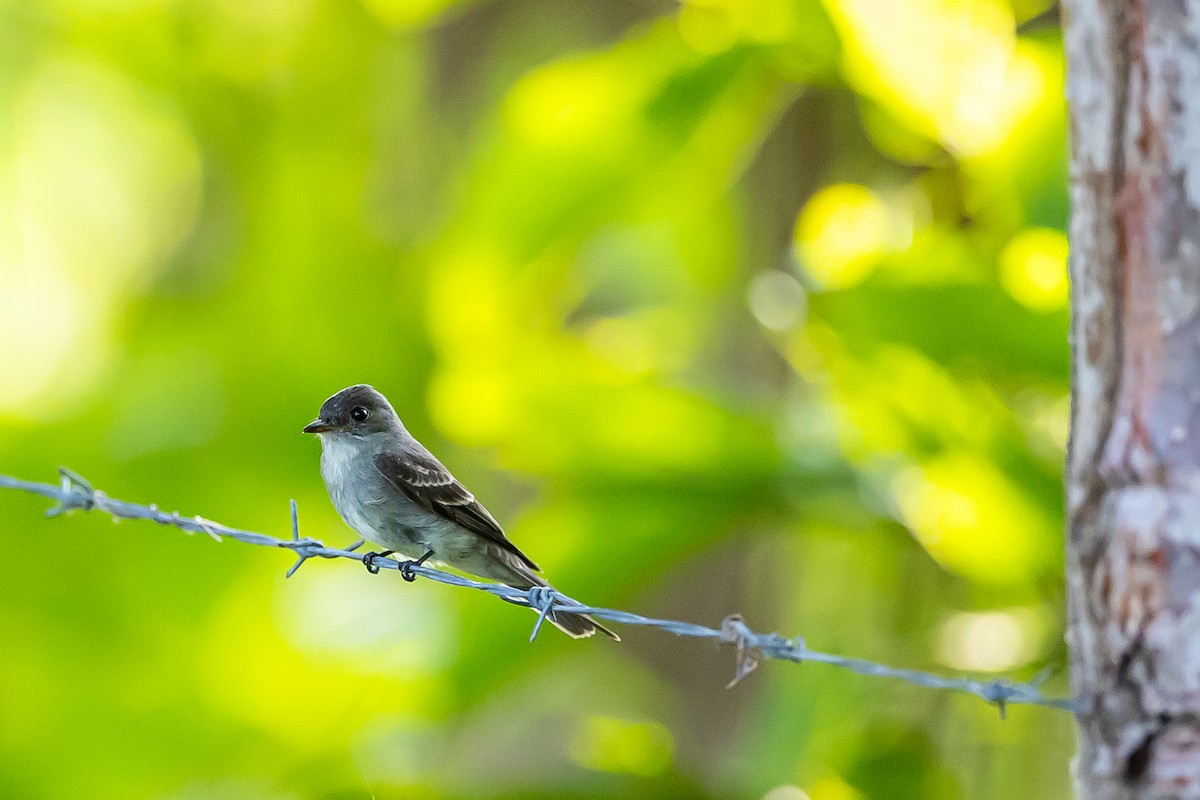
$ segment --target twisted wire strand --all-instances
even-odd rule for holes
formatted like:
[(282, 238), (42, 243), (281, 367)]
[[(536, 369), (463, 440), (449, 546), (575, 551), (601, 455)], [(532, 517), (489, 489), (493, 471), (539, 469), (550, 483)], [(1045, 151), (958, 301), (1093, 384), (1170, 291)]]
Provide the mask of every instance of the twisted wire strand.
[(920, 687), (969, 693), (998, 707), (1002, 719), (1009, 705), (1032, 705), (1079, 712), (1083, 703), (1078, 699), (1046, 696), (1039, 689), (1047, 673), (1027, 682), (952, 677), (809, 649), (801, 637), (786, 638), (776, 633), (758, 633), (749, 628), (739, 614), (730, 615), (718, 629), (682, 621), (649, 617), (616, 609), (588, 606), (547, 586), (523, 590), (495, 583), (481, 582), (422, 565), (403, 562), (377, 555), (366, 558), (353, 552), (365, 543), (361, 540), (344, 549), (328, 547), (322, 541), (300, 536), (297, 504), (291, 500), (291, 538), (285, 539), (226, 526), (199, 516), (186, 517), (175, 511), (167, 513), (154, 504), (145, 505), (116, 499), (93, 487), (86, 479), (66, 468), (60, 468), (58, 485), (30, 482), (0, 474), (0, 489), (10, 489), (40, 495), (56, 502), (45, 514), (51, 518), (73, 511), (100, 511), (118, 519), (148, 520), (188, 532), (206, 534), (218, 542), (227, 537), (247, 544), (292, 550), (297, 558), (285, 574), (290, 578), (309, 558), (348, 558), (368, 564), (373, 570), (388, 569), (449, 585), (482, 591), (539, 612), (529, 641), (535, 640), (546, 618), (554, 611), (586, 614), (620, 624), (660, 629), (680, 636), (715, 640), (737, 647), (736, 672), (730, 688), (751, 672), (765, 659), (826, 664), (867, 676), (896, 679)]

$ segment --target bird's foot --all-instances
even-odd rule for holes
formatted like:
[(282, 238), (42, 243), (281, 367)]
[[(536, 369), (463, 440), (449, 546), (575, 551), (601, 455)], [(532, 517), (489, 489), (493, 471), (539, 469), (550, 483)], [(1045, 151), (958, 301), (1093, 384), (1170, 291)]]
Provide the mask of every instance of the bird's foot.
[(363, 555), (362, 561), (368, 572), (372, 574), (378, 574), (380, 568), (373, 563), (374, 557), (386, 557), (392, 555), (395, 551), (388, 550), (380, 552), (371, 551)]
[(401, 562), (399, 569), (402, 578), (407, 582), (414, 582), (416, 578), (416, 574), (412, 571), (412, 568), (422, 566), (426, 560), (430, 558), (433, 554), (433, 550), (430, 549), (418, 559)]

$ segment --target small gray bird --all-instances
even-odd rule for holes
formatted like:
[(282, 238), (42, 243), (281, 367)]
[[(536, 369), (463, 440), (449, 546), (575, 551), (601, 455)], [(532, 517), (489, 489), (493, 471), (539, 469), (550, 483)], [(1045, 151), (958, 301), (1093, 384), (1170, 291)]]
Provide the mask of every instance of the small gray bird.
[[(521, 589), (550, 585), (535, 573), (540, 568), (513, 544), (487, 509), (406, 429), (388, 400), (370, 385), (355, 385), (342, 390), (323, 402), (318, 418), (302, 430), (319, 436), (322, 444), (321, 471), (330, 497), (341, 518), (362, 537), (387, 549), (382, 553), (371, 553), (363, 558), (369, 569), (374, 556), (399, 553), (419, 565), (430, 559), (468, 573)], [(546, 618), (573, 638), (585, 638), (599, 631), (619, 641), (619, 637), (586, 615), (554, 611)]]

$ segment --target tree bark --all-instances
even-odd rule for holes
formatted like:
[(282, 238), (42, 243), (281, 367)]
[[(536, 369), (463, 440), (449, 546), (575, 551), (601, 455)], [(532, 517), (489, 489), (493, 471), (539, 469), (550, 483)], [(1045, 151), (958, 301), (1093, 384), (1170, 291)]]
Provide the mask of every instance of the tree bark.
[(1069, 629), (1073, 689), (1083, 702), (1078, 718), (1077, 788), (1084, 799), (1200, 798), (1200, 184), (1200, 0), (1069, 0), (1064, 10), (1071, 134), (1073, 400), (1067, 477)]

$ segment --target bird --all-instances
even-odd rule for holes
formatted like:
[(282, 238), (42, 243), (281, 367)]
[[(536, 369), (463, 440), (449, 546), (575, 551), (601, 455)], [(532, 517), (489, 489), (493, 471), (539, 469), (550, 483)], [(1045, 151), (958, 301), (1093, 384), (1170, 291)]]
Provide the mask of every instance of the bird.
[[(365, 539), (385, 549), (367, 554), (362, 560), (372, 572), (374, 557), (400, 554), (410, 560), (402, 563), (415, 567), (430, 561), (522, 590), (551, 586), (538, 573), (541, 569), (510, 540), (494, 517), (458, 479), (423, 445), (409, 433), (388, 399), (369, 384), (354, 384), (334, 394), (322, 404), (318, 417), (303, 428), (303, 433), (316, 434), (321, 443), (320, 470), (331, 501), (344, 522)], [(598, 631), (618, 641), (620, 637), (587, 615), (551, 609), (546, 619), (573, 638), (587, 638)], [(401, 570), (406, 579), (412, 580), (412, 572)]]

